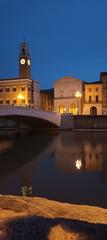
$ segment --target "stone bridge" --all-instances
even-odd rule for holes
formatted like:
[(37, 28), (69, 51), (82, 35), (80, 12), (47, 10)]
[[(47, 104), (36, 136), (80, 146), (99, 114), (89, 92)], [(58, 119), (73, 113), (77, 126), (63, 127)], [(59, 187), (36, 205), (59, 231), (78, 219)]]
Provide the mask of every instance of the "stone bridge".
[(37, 127), (45, 127), (49, 128), (54, 127), (58, 127), (58, 129), (61, 125), (61, 114), (53, 112), (47, 112), (39, 109), (29, 108), (31, 107), (14, 106), (0, 106), (0, 119), (4, 119), (13, 120), (26, 124), (30, 126)]

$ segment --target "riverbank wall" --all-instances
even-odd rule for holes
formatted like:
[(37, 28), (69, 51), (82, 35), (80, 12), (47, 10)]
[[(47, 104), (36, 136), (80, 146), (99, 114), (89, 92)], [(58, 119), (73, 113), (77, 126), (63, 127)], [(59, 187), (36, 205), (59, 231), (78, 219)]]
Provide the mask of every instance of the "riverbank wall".
[(102, 130), (107, 129), (107, 115), (76, 115), (64, 114), (63, 116), (62, 114), (61, 121), (61, 129), (67, 130), (67, 129), (71, 130), (78, 129), (76, 130), (83, 129), (87, 129), (87, 130), (91, 129), (96, 130), (100, 130), (100, 129)]

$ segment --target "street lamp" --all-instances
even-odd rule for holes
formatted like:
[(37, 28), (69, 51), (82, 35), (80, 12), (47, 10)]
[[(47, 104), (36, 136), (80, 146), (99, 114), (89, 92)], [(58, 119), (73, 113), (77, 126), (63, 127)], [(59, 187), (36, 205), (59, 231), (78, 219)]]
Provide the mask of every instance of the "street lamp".
[(77, 108), (77, 113), (79, 113), (78, 109), (79, 111), (79, 107), (78, 98), (79, 100), (82, 96), (81, 92), (77, 91), (75, 94), (75, 96), (77, 99), (77, 106), (76, 110)]
[(20, 101), (20, 106), (21, 104), (22, 99), (24, 99), (24, 98), (22, 94), (20, 94), (19, 93), (18, 98)]

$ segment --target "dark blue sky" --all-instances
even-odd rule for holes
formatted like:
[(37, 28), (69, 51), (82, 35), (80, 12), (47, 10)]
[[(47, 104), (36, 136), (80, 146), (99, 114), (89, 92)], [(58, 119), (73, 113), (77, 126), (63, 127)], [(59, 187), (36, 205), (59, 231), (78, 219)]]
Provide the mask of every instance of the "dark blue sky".
[(53, 87), (54, 81), (63, 76), (73, 76), (88, 81), (98, 81), (100, 71), (107, 71), (107, 0), (0, 0), (0, 78), (13, 77), (18, 77), (18, 62), (19, 46), (21, 42), (26, 41), (29, 45), (32, 61), (32, 78), (40, 81), (41, 88), (48, 88)]

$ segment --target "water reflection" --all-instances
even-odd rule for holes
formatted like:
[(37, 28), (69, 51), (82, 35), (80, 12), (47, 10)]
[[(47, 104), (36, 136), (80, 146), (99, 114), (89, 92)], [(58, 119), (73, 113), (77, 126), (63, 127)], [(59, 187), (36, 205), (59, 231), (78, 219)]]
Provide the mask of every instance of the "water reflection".
[(97, 132), (99, 133), (90, 132), (86, 133), (72, 132), (62, 132), (59, 134), (44, 134), (40, 133), (36, 134), (22, 135), (6, 136), (2, 139), (0, 135), (0, 147), (1, 145), (0, 154), (0, 193), (24, 195), (30, 196), (34, 195), (51, 199), (67, 202), (97, 205), (107, 207), (107, 149), (106, 145), (107, 139), (107, 133)]
[(80, 159), (76, 160), (75, 165), (78, 170), (80, 170), (82, 167), (82, 161), (83, 160)]
[(62, 133), (58, 136), (57, 141), (55, 152), (55, 161), (56, 167), (60, 169), (62, 171), (69, 173), (79, 170), (92, 170), (90, 171), (98, 170), (102, 171), (103, 166), (103, 162), (107, 155), (107, 151), (105, 147), (105, 137), (107, 141), (107, 136), (103, 133), (89, 133), (85, 135), (83, 134), (85, 133), (71, 133), (66, 132)]
[[(51, 144), (55, 135), (49, 134), (43, 133), (45, 134), (30, 134), (26, 135), (14, 133), (16, 134), (4, 136), (9, 139), (8, 140), (8, 141), (4, 140), (4, 142), (1, 135), (0, 141), (2, 141), (1, 146), (4, 146), (1, 148), (0, 155), (0, 182), (2, 183), (1, 188), (1, 190), (2, 188), (4, 193), (10, 193), (11, 186), (15, 188), (16, 192), (16, 188), (18, 186), (18, 192), (19, 196), (20, 194), (28, 196), (32, 195), (32, 181), (33, 173), (37, 171), (40, 159), (44, 159), (48, 157), (47, 156), (53, 152)], [(15, 183), (13, 180), (12, 185), (8, 185), (8, 179), (12, 179), (10, 178), (15, 179)], [(5, 186), (5, 181), (7, 182), (7, 186)], [(7, 142), (7, 149), (5, 146)], [(6, 190), (8, 192), (5, 192), (5, 188)], [(13, 184), (16, 183), (16, 186)], [(14, 191), (13, 194), (16, 193)]]

